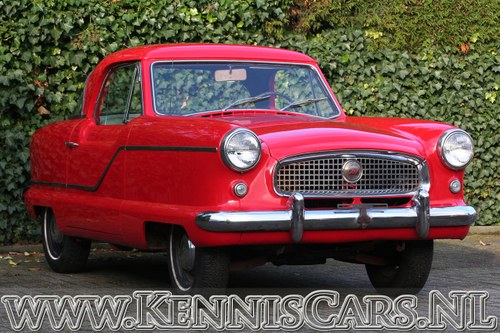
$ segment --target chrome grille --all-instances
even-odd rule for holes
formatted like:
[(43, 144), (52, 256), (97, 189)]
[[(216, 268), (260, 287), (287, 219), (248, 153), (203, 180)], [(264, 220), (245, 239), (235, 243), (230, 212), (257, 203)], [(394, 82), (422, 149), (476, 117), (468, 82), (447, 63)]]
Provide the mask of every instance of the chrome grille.
[[(331, 154), (318, 156), (298, 157), (284, 160), (279, 164), (275, 174), (275, 186), (276, 192), (282, 195), (288, 195), (295, 192), (311, 196), (338, 196), (395, 195), (408, 194), (416, 191), (420, 185), (420, 180), (418, 160), (389, 154), (360, 153), (358, 154), (341, 154), (335, 155)], [(360, 180), (353, 183), (349, 183), (343, 179), (342, 172), (343, 164), (350, 160), (355, 160), (362, 165), (363, 174)]]

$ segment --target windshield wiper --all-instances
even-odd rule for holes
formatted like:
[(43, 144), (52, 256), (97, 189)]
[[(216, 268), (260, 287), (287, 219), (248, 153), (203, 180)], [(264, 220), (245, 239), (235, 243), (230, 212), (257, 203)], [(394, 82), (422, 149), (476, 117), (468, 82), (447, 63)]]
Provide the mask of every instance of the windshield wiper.
[(321, 98), (312, 98), (304, 100), (293, 102), (280, 109), (280, 111), (284, 111), (289, 108), (291, 107), (298, 106), (302, 106), (314, 103), (328, 99), (326, 98), (328, 97), (323, 97)]
[(268, 92), (259, 95), (234, 101), (222, 109), (222, 111), (225, 111), (232, 107), (248, 103), (257, 102), (271, 97), (272, 95), (272, 93), (268, 93)]

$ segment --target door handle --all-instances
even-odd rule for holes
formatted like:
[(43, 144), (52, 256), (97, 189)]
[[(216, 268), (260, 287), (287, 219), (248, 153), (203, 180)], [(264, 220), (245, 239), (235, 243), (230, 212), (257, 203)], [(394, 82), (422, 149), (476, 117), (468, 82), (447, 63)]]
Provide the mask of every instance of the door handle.
[(69, 141), (71, 142), (65, 142), (65, 144), (67, 147), (74, 148), (78, 147), (80, 145), (77, 143), (73, 142)]

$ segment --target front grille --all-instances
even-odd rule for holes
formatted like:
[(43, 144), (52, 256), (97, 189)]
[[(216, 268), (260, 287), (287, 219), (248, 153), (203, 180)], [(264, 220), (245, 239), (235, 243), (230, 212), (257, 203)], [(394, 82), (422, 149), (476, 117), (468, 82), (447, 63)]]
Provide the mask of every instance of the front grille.
[[(361, 196), (394, 195), (408, 194), (416, 191), (420, 185), (420, 180), (418, 160), (393, 154), (359, 153), (343, 154), (323, 154), (319, 156), (304, 156), (286, 159), (279, 164), (275, 174), (275, 189), (278, 194), (287, 195), (296, 192), (309, 196), (346, 196), (350, 197)], [(361, 164), (363, 175), (358, 181), (351, 183), (345, 181), (342, 175), (342, 169), (345, 163), (350, 160), (354, 160)]]

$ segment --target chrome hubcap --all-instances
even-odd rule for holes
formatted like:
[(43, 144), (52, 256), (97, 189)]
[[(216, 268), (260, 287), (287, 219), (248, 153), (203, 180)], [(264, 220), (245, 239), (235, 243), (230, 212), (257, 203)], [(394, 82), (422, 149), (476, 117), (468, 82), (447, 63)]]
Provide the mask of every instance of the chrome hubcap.
[(64, 239), (64, 235), (60, 232), (56, 225), (54, 216), (46, 211), (45, 216), (45, 222), (44, 220), (45, 228), (45, 237), (46, 245), (48, 252), (49, 256), (54, 260), (56, 260), (60, 258), (62, 251)]

